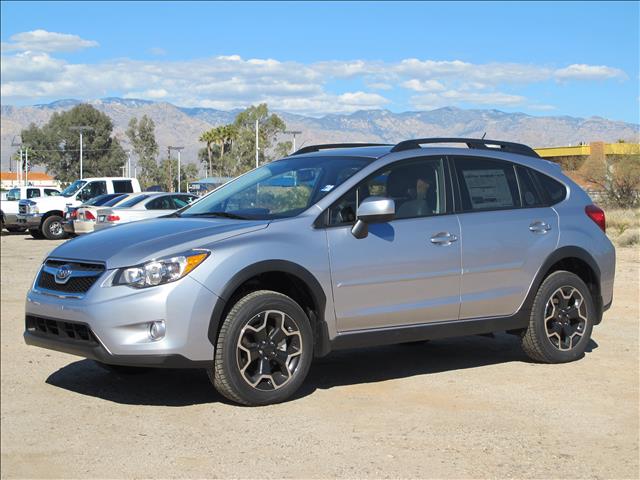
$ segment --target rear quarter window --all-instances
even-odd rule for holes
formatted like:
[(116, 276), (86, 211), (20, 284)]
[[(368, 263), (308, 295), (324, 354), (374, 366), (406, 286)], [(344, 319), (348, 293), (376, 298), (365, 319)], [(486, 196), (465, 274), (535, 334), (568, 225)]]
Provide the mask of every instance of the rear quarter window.
[(129, 180), (114, 180), (113, 183), (114, 193), (132, 193), (133, 191), (132, 182)]
[(543, 194), (547, 195), (548, 204), (553, 205), (563, 201), (566, 197), (567, 192), (566, 188), (563, 184), (544, 174), (536, 171), (532, 171), (533, 174), (543, 190)]

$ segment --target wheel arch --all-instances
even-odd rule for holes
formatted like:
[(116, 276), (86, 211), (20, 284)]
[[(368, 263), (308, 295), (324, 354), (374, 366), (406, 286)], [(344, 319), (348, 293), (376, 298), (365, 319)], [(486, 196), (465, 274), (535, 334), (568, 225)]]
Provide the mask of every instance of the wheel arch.
[(327, 354), (330, 348), (328, 336), (328, 330), (324, 316), (326, 301), (326, 295), (319, 282), (311, 272), (299, 264), (285, 260), (266, 260), (249, 265), (238, 272), (229, 280), (220, 292), (212, 313), (207, 334), (210, 341), (215, 348), (222, 321), (226, 314), (239, 298), (253, 291), (264, 289), (276, 291), (289, 296), (301, 306), (308, 316), (314, 333), (314, 352), (317, 357)]
[(536, 294), (542, 283), (547, 277), (556, 271), (561, 270), (568, 271), (575, 274), (582, 279), (590, 290), (596, 309), (597, 318), (594, 323), (597, 324), (601, 321), (603, 310), (600, 281), (601, 273), (596, 261), (591, 254), (582, 248), (574, 246), (567, 246), (560, 248), (547, 257), (538, 272), (532, 284), (528, 294), (523, 304), (522, 309), (530, 311)]

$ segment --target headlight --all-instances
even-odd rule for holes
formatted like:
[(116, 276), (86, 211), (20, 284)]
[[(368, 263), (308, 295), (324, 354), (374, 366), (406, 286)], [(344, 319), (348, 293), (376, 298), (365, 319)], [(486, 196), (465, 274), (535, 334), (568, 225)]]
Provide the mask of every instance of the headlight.
[(207, 250), (192, 250), (182, 254), (150, 261), (140, 265), (121, 269), (116, 275), (113, 285), (126, 285), (136, 288), (144, 288), (169, 283), (178, 280), (182, 278), (192, 271), (199, 265), (209, 256), (211, 252)]
[(39, 209), (37, 204), (31, 204), (33, 205), (29, 205), (29, 212), (32, 213), (39, 213)]

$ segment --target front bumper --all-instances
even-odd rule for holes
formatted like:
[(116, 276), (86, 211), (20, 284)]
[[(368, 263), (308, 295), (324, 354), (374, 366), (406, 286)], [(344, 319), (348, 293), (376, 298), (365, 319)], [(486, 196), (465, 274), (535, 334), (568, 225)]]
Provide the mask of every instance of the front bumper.
[(17, 223), (19, 226), (23, 226), (30, 229), (33, 228), (39, 228), (41, 223), (42, 214), (36, 213), (30, 214), (17, 214)]
[[(212, 364), (214, 349), (207, 335), (213, 309), (218, 297), (190, 276), (169, 284), (145, 289), (135, 289), (125, 286), (103, 286), (114, 271), (104, 273), (82, 298), (69, 298), (40, 291), (36, 287), (28, 292), (26, 303), (26, 326), (24, 337), (27, 344), (37, 346), (97, 360), (108, 364), (138, 366), (175, 367), (200, 367)], [(63, 331), (76, 325), (86, 325), (94, 342), (79, 342), (65, 335)], [(160, 340), (151, 340), (148, 334), (150, 322), (164, 320), (167, 334)], [(39, 330), (33, 328), (33, 318), (48, 320), (58, 324), (60, 328)]]

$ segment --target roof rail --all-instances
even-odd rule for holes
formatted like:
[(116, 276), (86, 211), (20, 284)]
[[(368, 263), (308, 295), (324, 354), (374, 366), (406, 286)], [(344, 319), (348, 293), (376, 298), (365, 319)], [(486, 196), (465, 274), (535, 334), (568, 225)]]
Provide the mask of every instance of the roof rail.
[(344, 148), (360, 147), (379, 146), (391, 146), (391, 144), (371, 143), (335, 143), (333, 144), (325, 144), (313, 145), (305, 147), (299, 149), (290, 155), (296, 155), (314, 152), (327, 149)]
[(530, 147), (523, 144), (501, 141), (482, 139), (460, 138), (423, 138), (419, 139), (414, 139), (403, 141), (395, 145), (390, 152), (396, 152), (420, 148), (423, 144), (446, 143), (465, 143), (469, 149), (474, 149), (497, 150), (505, 152), (512, 153), (539, 158), (539, 155)]

